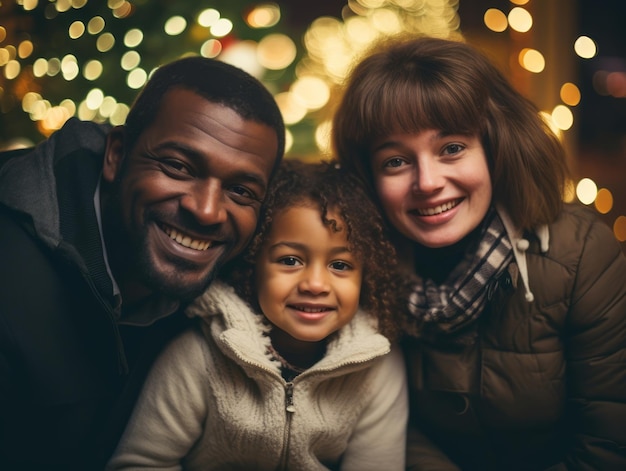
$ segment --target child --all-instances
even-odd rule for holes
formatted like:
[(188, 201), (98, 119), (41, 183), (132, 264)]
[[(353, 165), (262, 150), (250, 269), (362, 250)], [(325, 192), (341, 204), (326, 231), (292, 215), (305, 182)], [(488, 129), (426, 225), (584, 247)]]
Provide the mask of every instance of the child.
[(260, 227), (245, 256), (225, 269), (222, 277), (188, 308), (187, 315), (199, 318), (198, 327), (181, 335), (161, 354), (148, 378), (134, 413), (107, 469), (281, 469), (404, 470), (407, 414), (407, 398), (404, 365), (401, 355), (381, 333), (394, 337), (394, 251), (383, 236), (382, 221), (358, 184), (340, 170), (327, 164), (307, 164), (294, 160), (286, 160), (275, 177), (260, 220)]

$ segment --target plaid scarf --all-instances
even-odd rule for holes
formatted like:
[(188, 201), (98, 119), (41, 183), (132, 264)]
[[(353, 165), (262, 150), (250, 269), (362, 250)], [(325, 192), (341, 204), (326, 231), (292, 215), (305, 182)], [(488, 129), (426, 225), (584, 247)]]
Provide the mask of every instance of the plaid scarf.
[(404, 327), (407, 334), (416, 337), (427, 337), (458, 332), (476, 320), (483, 310), (486, 303), (488, 288), (490, 281), (497, 278), (506, 268), (513, 257), (512, 246), (501, 220), (493, 207), (483, 221), (478, 243), (469, 248), (464, 258), (453, 270), (444, 283), (438, 285), (429, 279), (423, 279), (418, 276), (409, 297), (409, 315)]

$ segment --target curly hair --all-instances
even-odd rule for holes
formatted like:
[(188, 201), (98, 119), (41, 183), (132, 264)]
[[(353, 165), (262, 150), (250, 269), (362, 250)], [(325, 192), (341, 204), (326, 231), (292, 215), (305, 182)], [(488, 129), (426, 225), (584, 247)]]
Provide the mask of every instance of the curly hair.
[[(301, 205), (318, 204), (322, 222), (335, 231), (341, 231), (345, 226), (347, 240), (351, 251), (359, 258), (363, 265), (363, 276), (360, 294), (360, 307), (377, 317), (380, 332), (393, 341), (397, 338), (396, 316), (401, 308), (396, 291), (400, 275), (396, 270), (397, 262), (395, 250), (388, 239), (383, 221), (375, 205), (368, 197), (364, 187), (357, 179), (329, 162), (307, 163), (290, 157), (282, 162), (268, 192), (261, 214), (257, 231), (246, 251), (225, 266), (221, 271), (220, 277), (233, 286), (238, 294), (260, 313), (254, 284), (255, 276), (255, 262), (265, 239), (271, 228), (275, 215), (288, 208)], [(328, 216), (329, 211), (337, 214), (342, 221), (334, 220)]]
[(334, 148), (342, 167), (355, 173), (365, 182), (372, 197), (376, 199), (371, 168), (371, 144), (376, 139), (399, 131), (410, 133), (431, 129), (443, 130), (452, 134), (476, 135), (480, 138), (488, 159), (493, 187), (494, 202), (502, 205), (520, 228), (526, 229), (553, 221), (561, 211), (563, 190), (568, 173), (564, 149), (533, 103), (516, 91), (503, 75), (481, 51), (459, 40), (399, 35), (376, 44), (355, 67), (349, 76), (342, 99), (334, 116), (332, 135)]

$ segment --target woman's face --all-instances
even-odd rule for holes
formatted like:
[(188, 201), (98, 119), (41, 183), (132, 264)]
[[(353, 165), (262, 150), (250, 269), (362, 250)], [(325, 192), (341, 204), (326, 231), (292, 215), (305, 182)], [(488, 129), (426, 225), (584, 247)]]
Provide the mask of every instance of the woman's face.
[(380, 201), (388, 219), (400, 233), (419, 244), (433, 248), (446, 247), (461, 240), (480, 224), (490, 206), (492, 195), (492, 186), (485, 152), (478, 137), (462, 135), (449, 135), (437, 130), (427, 130), (411, 134), (399, 133), (375, 140), (370, 150), (374, 182)]

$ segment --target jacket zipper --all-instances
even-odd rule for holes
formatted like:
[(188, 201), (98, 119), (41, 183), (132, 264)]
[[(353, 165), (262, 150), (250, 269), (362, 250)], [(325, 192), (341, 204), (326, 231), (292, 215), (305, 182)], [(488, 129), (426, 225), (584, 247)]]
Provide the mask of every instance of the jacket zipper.
[(284, 432), (283, 446), (280, 464), (280, 469), (288, 470), (288, 454), (290, 446), (291, 426), (292, 418), (295, 411), (295, 407), (293, 397), (294, 385), (292, 381), (285, 384), (285, 400), (286, 420), (286, 424)]

